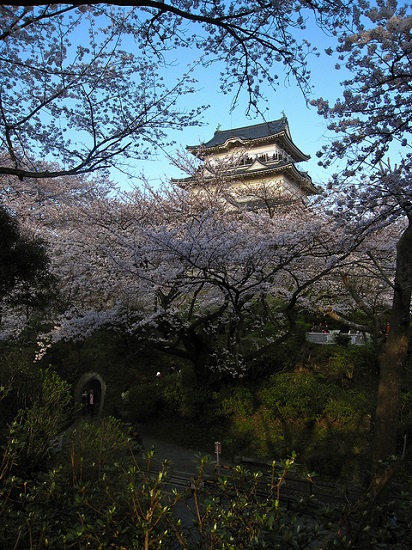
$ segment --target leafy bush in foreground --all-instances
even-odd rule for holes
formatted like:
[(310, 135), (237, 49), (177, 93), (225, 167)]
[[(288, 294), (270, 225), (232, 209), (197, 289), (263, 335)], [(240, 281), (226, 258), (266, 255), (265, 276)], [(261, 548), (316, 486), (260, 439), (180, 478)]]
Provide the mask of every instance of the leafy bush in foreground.
[[(199, 458), (198, 474), (185, 489), (174, 488), (171, 465), (167, 460), (158, 465), (153, 449), (143, 457), (133, 454), (134, 443), (121, 424), (113, 419), (104, 419), (103, 423), (87, 422), (68, 432), (63, 452), (56, 455), (53, 467), (26, 480), (3, 471), (0, 488), (0, 509), (3, 529), (0, 533), (0, 547), (22, 549), (112, 548), (117, 550), (126, 549), (209, 550), (216, 549), (241, 550), (270, 548), (274, 550), (300, 549), (345, 548), (404, 548), (412, 541), (408, 525), (412, 518), (408, 499), (391, 502), (391, 508), (378, 508), (362, 498), (353, 501), (341, 499), (342, 504), (320, 502), (311, 497), (297, 498), (285, 491), (293, 480), (291, 476), (295, 466), (295, 456), (278, 463), (274, 462), (267, 473), (253, 472), (238, 466), (229, 470), (216, 469), (212, 474), (207, 457)], [(387, 512), (397, 514), (397, 525), (391, 525), (392, 517)], [(338, 487), (335, 497), (339, 497)]]

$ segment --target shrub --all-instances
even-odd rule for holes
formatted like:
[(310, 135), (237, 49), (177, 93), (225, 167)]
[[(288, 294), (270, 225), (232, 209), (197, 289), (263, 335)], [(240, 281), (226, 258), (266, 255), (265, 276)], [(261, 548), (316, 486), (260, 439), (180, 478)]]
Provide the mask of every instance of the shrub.
[(333, 423), (337, 423), (342, 426), (347, 424), (351, 424), (358, 427), (364, 417), (370, 412), (369, 409), (370, 404), (365, 392), (355, 390), (343, 391), (338, 391), (336, 388), (331, 394), (324, 408), (323, 413), (324, 418), (329, 422)]
[(158, 412), (161, 401), (161, 385), (154, 382), (150, 382), (148, 383), (141, 383), (130, 388), (128, 397), (127, 410), (127, 416), (132, 421), (141, 421), (152, 418)]
[(69, 384), (60, 379), (58, 375), (49, 370), (39, 372), (42, 380), (41, 388), (38, 398), (29, 408), (19, 410), (18, 414), (10, 425), (6, 445), (8, 457), (12, 457), (13, 470), (17, 469), (21, 475), (40, 469), (45, 469), (53, 450), (52, 445), (52, 440), (61, 433), (63, 429), (72, 418), (72, 409), (71, 405), (72, 399)]
[[(153, 453), (149, 452), (142, 464), (129, 465), (123, 452), (127, 443), (119, 423), (110, 419), (104, 425), (93, 422), (82, 423), (70, 436), (75, 448), (70, 454), (81, 452), (79, 463), (88, 462), (92, 471), (90, 476), (79, 475), (78, 467), (63, 454), (59, 465), (29, 481), (8, 476), (0, 487), (0, 510), (3, 528), (0, 532), (0, 548), (103, 548), (188, 549), (225, 548), (233, 550), (267, 548), (282, 550), (301, 548), (395, 548), (398, 540), (402, 549), (411, 545), (410, 523), (412, 519), (409, 493), (384, 506), (377, 506), (362, 495), (358, 501), (337, 484), (325, 492), (326, 487), (317, 487), (319, 498), (304, 494), (295, 499), (296, 473), (290, 484), (288, 477), (295, 467), (295, 454), (283, 461), (273, 462), (265, 472), (251, 471), (238, 466), (212, 477), (206, 474), (207, 458), (200, 458), (197, 475), (191, 481), (190, 489), (169, 488), (174, 485), (167, 460), (153, 470)], [(396, 526), (391, 528), (387, 521), (396, 516)]]
[(42, 383), (41, 370), (33, 364), (33, 354), (28, 350), (17, 347), (11, 349), (6, 346), (0, 350), (0, 360), (1, 364), (0, 373), (0, 385), (7, 390), (0, 401), (0, 434), (4, 431), (7, 426), (15, 417), (19, 410), (29, 408), (38, 398), (41, 391)]
[[(65, 437), (65, 445), (64, 452), (59, 457), (65, 468), (70, 467), (68, 474), (79, 483), (94, 482), (107, 470), (107, 466), (111, 467), (115, 464), (128, 463), (131, 451), (136, 447), (136, 442), (132, 440), (132, 435), (121, 421), (112, 417), (106, 417), (101, 422), (81, 421)], [(116, 479), (112, 479), (115, 484)]]
[(60, 455), (61, 464), (32, 480), (20, 480), (15, 477), (8, 476), (0, 487), (0, 510), (3, 528), (0, 532), (0, 548), (7, 548), (126, 548), (171, 548), (181, 530), (174, 516), (173, 507), (178, 498), (170, 498), (165, 488), (170, 478), (166, 461), (160, 466), (159, 471), (151, 472), (152, 453), (148, 453), (147, 462), (142, 469), (136, 465), (132, 466), (124, 453), (128, 438), (118, 422), (109, 419), (103, 423), (84, 422), (70, 434), (67, 452)]
[(214, 420), (208, 416), (210, 396), (210, 392), (203, 387), (200, 387), (195, 384), (190, 386), (186, 386), (183, 388), (182, 401), (180, 405), (180, 412), (183, 417), (196, 419), (208, 423)]
[(244, 417), (249, 417), (253, 414), (254, 408), (254, 398), (250, 389), (243, 386), (226, 386), (221, 389), (219, 393), (218, 402), (220, 402), (220, 406), (221, 414), (227, 417), (233, 415)]
[(278, 416), (284, 419), (297, 419), (300, 421), (307, 422), (316, 420), (322, 412), (330, 394), (330, 388), (317, 377), (309, 373), (281, 373), (270, 378), (269, 385), (260, 392), (261, 399), (264, 406), (271, 410), (274, 417)]
[(339, 379), (351, 379), (359, 373), (371, 372), (376, 373), (376, 353), (371, 346), (356, 346), (334, 345), (326, 346), (312, 346), (309, 364), (312, 368), (326, 376)]
[(168, 414), (176, 414), (180, 409), (183, 397), (183, 390), (182, 385), (179, 379), (175, 377), (169, 376), (166, 380), (161, 386), (162, 412)]

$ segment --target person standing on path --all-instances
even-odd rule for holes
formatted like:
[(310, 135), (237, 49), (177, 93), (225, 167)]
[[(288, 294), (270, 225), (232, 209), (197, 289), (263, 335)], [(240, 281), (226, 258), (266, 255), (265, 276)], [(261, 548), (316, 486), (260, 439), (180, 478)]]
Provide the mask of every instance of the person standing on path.
[(88, 410), (91, 417), (93, 418), (94, 416), (95, 409), (96, 397), (93, 389), (90, 389), (90, 390), (88, 398)]

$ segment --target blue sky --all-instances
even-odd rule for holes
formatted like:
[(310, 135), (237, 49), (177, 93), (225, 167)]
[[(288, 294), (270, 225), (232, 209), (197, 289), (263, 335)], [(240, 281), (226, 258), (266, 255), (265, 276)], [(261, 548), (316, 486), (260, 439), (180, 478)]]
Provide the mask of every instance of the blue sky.
[[(223, 64), (214, 63), (206, 68), (198, 64), (191, 75), (197, 79), (197, 92), (186, 96), (182, 96), (180, 108), (189, 111), (205, 104), (211, 105), (203, 114), (203, 126), (186, 127), (180, 131), (169, 131), (168, 139), (176, 143), (166, 151), (173, 157), (177, 149), (183, 149), (188, 145), (195, 145), (210, 139), (218, 126), (223, 130), (264, 122), (261, 116), (252, 119), (246, 116), (248, 98), (246, 94), (241, 95), (235, 110), (230, 112), (233, 95), (221, 93), (219, 75), (224, 68)], [(308, 105), (294, 80), (285, 83), (281, 65), (275, 65), (273, 71), (279, 76), (279, 85), (275, 91), (266, 86), (267, 105), (259, 105), (263, 111), (268, 106), (266, 113), (266, 120), (276, 120), (286, 114), (294, 143), (304, 152), (311, 157), (310, 161), (299, 163), (298, 168), (309, 173), (315, 185), (326, 185), (333, 168), (328, 172), (319, 166), (316, 154), (328, 141), (326, 123), (324, 119), (317, 115), (316, 108)], [(335, 100), (342, 95), (342, 89), (339, 83), (344, 79), (344, 73), (335, 69), (336, 58), (325, 55), (324, 49), (336, 46), (336, 38), (326, 36), (324, 32), (318, 28), (312, 19), (307, 24), (307, 29), (299, 32), (301, 37), (317, 47), (321, 55), (317, 57), (313, 55), (309, 58), (309, 67), (312, 74), (312, 93), (310, 99), (322, 97), (334, 104)], [(111, 174), (112, 181), (127, 191), (134, 184), (139, 186), (139, 175), (143, 173), (152, 185), (185, 175), (174, 166), (166, 155), (159, 148), (149, 161), (134, 161), (130, 171), (134, 174), (136, 178), (129, 178), (119, 170), (112, 169)], [(178, 80), (187, 72), (189, 67), (204, 52), (197, 50), (189, 50), (182, 48), (165, 52), (166, 66), (159, 75), (173, 88)], [(83, 43), (84, 33), (88, 28), (86, 22), (85, 27), (81, 27), (76, 31), (79, 44)], [(134, 52), (135, 44), (125, 37), (124, 43), (125, 49)], [(79, 134), (74, 131), (73, 140), (79, 139)], [(297, 39), (298, 30), (293, 32)]]
[[(318, 115), (315, 108), (307, 106), (300, 90), (295, 86), (289, 86), (270, 94), (270, 107), (267, 113), (267, 120), (275, 120), (282, 117), (284, 112), (287, 116), (292, 137), (296, 145), (306, 154), (311, 156), (310, 161), (301, 163), (299, 167), (302, 171), (308, 171), (315, 183), (327, 182), (328, 172), (317, 165), (316, 153), (327, 141), (326, 121)], [(179, 132), (174, 132), (169, 135), (176, 141), (176, 146), (169, 149), (172, 155), (174, 149), (188, 145), (194, 145), (207, 141), (212, 138), (215, 131), (218, 126), (223, 130), (245, 126), (264, 121), (261, 117), (251, 119), (245, 116), (246, 103), (240, 104), (233, 113), (229, 114), (230, 106), (230, 100), (227, 96), (215, 92), (210, 84), (199, 93), (199, 104), (204, 100), (204, 96), (208, 96), (211, 106), (204, 113), (204, 127), (186, 128)], [(148, 177), (154, 181), (159, 178), (178, 177), (183, 174), (169, 162), (160, 152), (158, 156), (151, 161), (142, 162), (140, 166)], [(334, 100), (338, 95), (330, 96), (324, 92), (318, 92), (318, 96), (329, 97)]]
[[(276, 91), (266, 90), (269, 100), (266, 120), (274, 120), (282, 117), (284, 112), (287, 116), (293, 140), (302, 151), (311, 157), (310, 161), (300, 163), (298, 167), (303, 171), (307, 171), (316, 185), (325, 185), (332, 170), (326, 171), (318, 165), (316, 153), (328, 140), (325, 120), (317, 114), (316, 108), (307, 105), (301, 91), (293, 81), (284, 85), (278, 68), (281, 83)], [(211, 105), (203, 114), (204, 127), (187, 128), (168, 134), (177, 144), (168, 150), (172, 155), (175, 150), (190, 145), (194, 145), (210, 139), (219, 125), (222, 130), (234, 128), (262, 122), (263, 118), (249, 119), (245, 113), (247, 106), (246, 95), (242, 96), (236, 109), (230, 114), (232, 96), (219, 92), (219, 67), (199, 68), (196, 74), (199, 92), (183, 99), (183, 105), (191, 108), (207, 103)], [(313, 88), (311, 99), (322, 97), (333, 103), (343, 93), (339, 83), (344, 79), (344, 72), (335, 70), (335, 60), (323, 53), (320, 58), (313, 57), (310, 64)], [(170, 164), (169, 160), (160, 151), (152, 160), (136, 164), (136, 173), (143, 171), (153, 185), (158, 181), (183, 176), (182, 172)], [(309, 40), (316, 42), (319, 49), (329, 47), (334, 39), (328, 39), (316, 26), (310, 33)], [(176, 61), (182, 74), (186, 68), (187, 62), (186, 53), (181, 60), (176, 55)]]

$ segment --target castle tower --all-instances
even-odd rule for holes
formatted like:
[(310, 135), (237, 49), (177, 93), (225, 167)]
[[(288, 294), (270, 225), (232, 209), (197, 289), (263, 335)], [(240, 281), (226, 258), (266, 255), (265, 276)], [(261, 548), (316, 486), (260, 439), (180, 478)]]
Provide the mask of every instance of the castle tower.
[(187, 146), (187, 150), (201, 160), (202, 164), (195, 176), (172, 180), (174, 184), (196, 192), (202, 192), (205, 188), (214, 189), (220, 188), (229, 202), (237, 206), (258, 207), (269, 200), (294, 199), (306, 200), (308, 196), (318, 193), (308, 173), (299, 171), (295, 164), (310, 159), (293, 142), (286, 116), (278, 120), (229, 130), (217, 130), (212, 138), (205, 143), (192, 146)]

